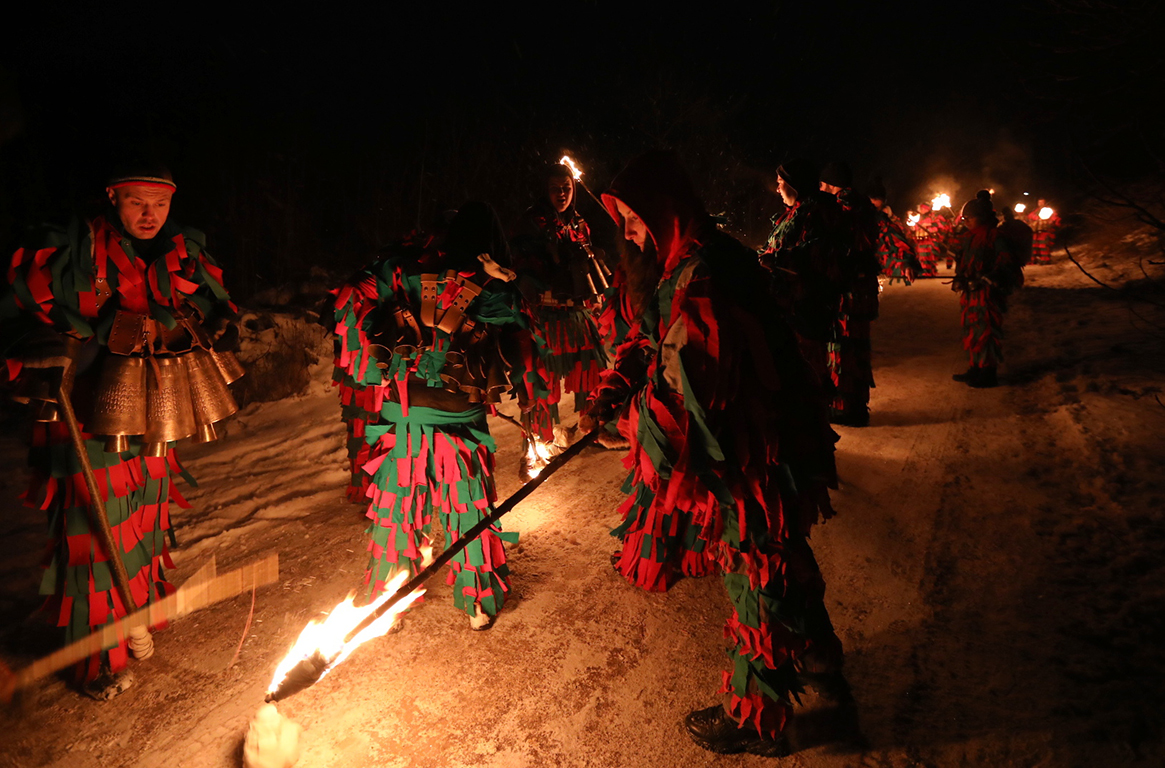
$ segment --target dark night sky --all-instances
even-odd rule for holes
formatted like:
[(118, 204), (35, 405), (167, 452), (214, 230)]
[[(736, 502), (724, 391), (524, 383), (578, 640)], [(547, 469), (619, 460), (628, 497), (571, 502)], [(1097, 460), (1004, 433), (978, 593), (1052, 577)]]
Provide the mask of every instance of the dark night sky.
[(914, 202), (938, 176), (962, 199), (981, 185), (1067, 194), (1072, 176), (1070, 157), (1145, 103), (1121, 94), (1139, 82), (1159, 82), (1159, 4), (1093, 2), (1089, 13), (1074, 13), (1081, 0), (1035, 0), (1016, 3), (707, 3), (697, 12), (674, 13), (679, 5), (578, 3), (524, 13), (493, 6), (446, 4), (431, 10), (317, 5), (312, 16), (270, 12), (218, 17), (171, 11), (133, 20), (93, 9), (68, 14), (53, 8), (8, 36), (0, 61), (0, 227), (7, 243), (27, 220), (91, 196), (120, 152), (144, 150), (167, 159), (181, 185), (179, 217), (207, 229), (222, 259), (242, 265), (245, 280), (277, 280), (310, 263), (356, 259), (370, 247), (472, 196), (490, 200), (509, 218), (527, 204), (534, 169), (568, 149), (582, 160), (592, 186), (601, 187), (634, 153), (660, 145), (680, 150), (713, 210), (727, 209), (741, 234), (760, 233), (778, 202), (767, 189), (776, 163), (797, 153), (852, 162), (859, 184), (881, 173), (899, 210)]

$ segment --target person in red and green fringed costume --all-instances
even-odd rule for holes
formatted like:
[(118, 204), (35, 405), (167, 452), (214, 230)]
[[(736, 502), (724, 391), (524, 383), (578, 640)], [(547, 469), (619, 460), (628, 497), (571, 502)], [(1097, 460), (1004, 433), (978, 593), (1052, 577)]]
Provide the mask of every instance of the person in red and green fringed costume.
[(916, 278), (920, 268), (915, 241), (908, 231), (906, 226), (892, 211), (886, 204), (886, 191), (880, 180), (876, 180), (869, 190), (869, 199), (876, 211), (878, 232), (877, 255), (884, 276), (891, 285), (899, 281), (909, 286)]
[(712, 751), (779, 755), (789, 751), (782, 734), (792, 714), (794, 700), (807, 681), (831, 680), (838, 696), (844, 695), (841, 646), (823, 605), (824, 583), (806, 538), (813, 523), (832, 515), (827, 488), (836, 487), (832, 433), (820, 384), (800, 354), (796, 338), (779, 312), (773, 312), (767, 277), (752, 251), (716, 228), (673, 152), (655, 151), (635, 159), (616, 178), (602, 199), (629, 241), (656, 259), (661, 277), (636, 326), (621, 345), (581, 423), (590, 430), (628, 404), (632, 436), (622, 525), (614, 531), (625, 543), (614, 564), (627, 580), (649, 590), (663, 590), (681, 574), (721, 573), (734, 610), (725, 628), (732, 668), (721, 677), (728, 704), (694, 712), (685, 722), (697, 744)]
[(842, 211), (848, 246), (842, 269), (844, 290), (832, 340), (829, 345), (829, 364), (832, 382), (836, 393), (830, 410), (833, 423), (862, 428), (869, 424), (870, 389), (875, 386), (872, 368), (871, 323), (877, 318), (880, 286), (877, 278), (881, 270), (876, 253), (879, 234), (878, 221), (879, 213), (866, 196), (857, 194), (852, 187), (852, 172), (847, 163), (833, 162), (826, 165), (821, 174), (821, 190), (835, 196)]
[(774, 298), (796, 332), (802, 353), (827, 390), (832, 388), (828, 348), (834, 336), (844, 290), (843, 264), (848, 245), (842, 212), (834, 196), (819, 190), (819, 166), (802, 158), (783, 163), (777, 170), (778, 191), (786, 208), (775, 220), (773, 229), (764, 248), (757, 254), (761, 265), (773, 274)]
[[(88, 490), (65, 423), (57, 419), (54, 393), (62, 378), (74, 378), (72, 392), (91, 465), (104, 495), (104, 506), (126, 570), (133, 599), (139, 608), (173, 591), (164, 570), (173, 567), (167, 541), (173, 507), (189, 507), (173, 483), (177, 475), (194, 482), (179, 464), (172, 443), (149, 446), (136, 437), (115, 448), (85, 431), (86, 400), (92, 398), (99, 370), (110, 355), (111, 327), (135, 319), (164, 337), (195, 316), (207, 326), (236, 312), (222, 283), (221, 271), (205, 250), (203, 233), (175, 225), (169, 218), (171, 198), (176, 187), (167, 169), (146, 163), (125, 168), (111, 178), (107, 192), (111, 207), (95, 217), (35, 233), (11, 260), (0, 302), (0, 348), (21, 399), (40, 409), (43, 420), (33, 424), (30, 455), (31, 483), (24, 495), (25, 503), (47, 512), (50, 540), (41, 588), (50, 618), (63, 629), (66, 645), (127, 614), (112, 578), (108, 554), (91, 528)], [(127, 669), (127, 642), (123, 639), (78, 666), (75, 678), (94, 698), (109, 699), (133, 682)], [(145, 409), (145, 402), (133, 402), (126, 409)]]
[(971, 359), (967, 372), (953, 375), (953, 379), (977, 388), (997, 386), (997, 368), (1002, 359), (1003, 319), (1010, 293), (1024, 284), (1022, 266), (1015, 258), (997, 227), (997, 218), (988, 192), (982, 189), (974, 199), (964, 205), (960, 218), (967, 230), (962, 234), (952, 289), (960, 294), (961, 317), (964, 333), (963, 346)]
[[(562, 393), (573, 393), (576, 411), (580, 410), (598, 383), (600, 373), (608, 366), (596, 317), (600, 309), (603, 287), (596, 256), (591, 246), (589, 226), (575, 208), (576, 184), (570, 169), (559, 163), (549, 168), (539, 202), (526, 211), (515, 227), (510, 240), (520, 289), (533, 309), (539, 333), (550, 347), (548, 366), (554, 377), (548, 397), (538, 407), (523, 415), (523, 425), (528, 430), (560, 425), (558, 406)], [(523, 480), (529, 479), (530, 466), (524, 462), (519, 469)], [(523, 455), (529, 457), (527, 444)]]
[(933, 210), (930, 203), (924, 202), (919, 205), (919, 219), (914, 228), (915, 240), (917, 244), (917, 255), (920, 266), (918, 277), (938, 277), (938, 260), (949, 234), (949, 220), (939, 211)]
[(1062, 223), (1060, 216), (1048, 205), (1046, 200), (1039, 199), (1035, 208), (1028, 213), (1027, 222), (1033, 232), (1032, 251), (1030, 263), (1038, 265), (1051, 264), (1051, 254), (1054, 249), (1056, 234)]
[[(364, 385), (369, 358), (366, 353), (368, 341), (363, 329), (363, 323), (367, 315), (376, 305), (376, 281), (367, 270), (360, 270), (354, 278), (332, 292), (335, 326), (333, 384), (338, 389), (341, 406), (341, 417), (345, 424), (347, 436), (346, 444), (350, 467), (350, 481), (346, 493), (348, 500), (354, 503), (363, 503), (367, 496), (370, 478), (363, 468), (370, 458), (371, 447), (366, 439), (366, 430), (369, 425), (378, 423), (384, 395), (382, 387)], [(424, 265), (439, 258), (435, 237), (414, 232), (400, 242), (384, 249), (375, 261), (393, 258)]]
[[(372, 598), (384, 591), (386, 582), (403, 569), (414, 575), (421, 569), (435, 514), (446, 531), (448, 545), (491, 513), (496, 496), (493, 478), (495, 445), (485, 419), (503, 392), (512, 391), (524, 411), (549, 395), (549, 376), (542, 360), (544, 343), (531, 332), (531, 320), (509, 269), (506, 242), (493, 210), (485, 203), (468, 202), (457, 212), (439, 252), (423, 263), (397, 251), (367, 268), (365, 278), (354, 282), (365, 287), (371, 306), (359, 323), (365, 346), (353, 352), (352, 373), (358, 384), (372, 390), (380, 403), (379, 422), (364, 429), (371, 452), (363, 470), (369, 475), (370, 562), (365, 577)], [(454, 558), (448, 578), (456, 607), (468, 614), (472, 629), (486, 629), (503, 606), (509, 582), (504, 542), (516, 542), (517, 534), (502, 532), (499, 524)], [(548, 429), (539, 437), (552, 439)]]

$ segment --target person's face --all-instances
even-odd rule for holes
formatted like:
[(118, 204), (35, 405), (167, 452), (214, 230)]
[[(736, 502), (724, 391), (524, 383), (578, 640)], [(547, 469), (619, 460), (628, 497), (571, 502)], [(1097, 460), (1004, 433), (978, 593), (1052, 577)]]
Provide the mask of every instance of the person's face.
[(1047, 206), (1046, 200), (1042, 199), (1039, 199), (1037, 203), (1038, 208), (1042, 208)]
[(885, 207), (885, 201), (883, 198), (879, 198), (871, 197), (870, 199), (872, 204), (876, 209), (881, 210)]
[(572, 179), (567, 176), (551, 178), (548, 182), (548, 192), (549, 200), (557, 212), (562, 213), (566, 211), (573, 201), (574, 188)]
[(841, 187), (828, 184), (824, 182), (820, 182), (820, 190), (827, 192), (835, 196), (838, 195), (841, 190)]
[(633, 211), (620, 200), (617, 200), (617, 209), (624, 222), (624, 235), (625, 239), (631, 241), (642, 250), (645, 248), (648, 232), (644, 223)]
[(782, 176), (778, 175), (778, 191), (783, 201), (786, 206), (791, 206), (797, 201), (797, 193)]
[(107, 188), (107, 194), (111, 203), (115, 208), (127, 233), (136, 239), (149, 240), (156, 236), (168, 218), (173, 190), (143, 185), (131, 185), (118, 188)]

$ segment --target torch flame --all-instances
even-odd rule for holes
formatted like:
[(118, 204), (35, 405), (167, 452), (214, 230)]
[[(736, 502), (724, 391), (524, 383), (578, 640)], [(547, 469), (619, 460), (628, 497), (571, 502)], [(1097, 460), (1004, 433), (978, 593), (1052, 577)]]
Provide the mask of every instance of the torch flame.
[(1042, 220), (1047, 220), (1051, 218), (1054, 214), (1053, 209), (1049, 207), (1042, 207), (1039, 212), (1039, 218)]
[(1023, 213), (1026, 209), (1026, 205), (1023, 203), (1016, 203), (1014, 209), (1015, 213)]
[(553, 442), (545, 442), (531, 434), (526, 458), (530, 479), (537, 477), (550, 460), (561, 452)]
[(951, 199), (949, 194), (941, 193), (936, 195), (931, 202), (932, 208), (937, 211), (943, 208), (949, 208), (951, 204)]
[(581, 170), (569, 155), (565, 155), (560, 159), (559, 163), (570, 168), (572, 175), (575, 181), (579, 181), (584, 174)]
[[(323, 621), (313, 620), (303, 629), (290, 651), (278, 665), (268, 690), (269, 694), (278, 690), (289, 673), (302, 661), (316, 656), (328, 661), (320, 679), (341, 663), (360, 645), (369, 640), (386, 634), (394, 625), (399, 615), (424, 594), (424, 588), (417, 589), (394, 605), (365, 629), (346, 643), (345, 638), (362, 620), (390, 598), (410, 577), (409, 571), (403, 569), (386, 584), (384, 593), (370, 604), (360, 607), (354, 606), (355, 592), (350, 593), (346, 599), (335, 607)], [(432, 561), (432, 547), (421, 547), (425, 565)]]
[(921, 217), (921, 214), (916, 213), (912, 213), (907, 215), (907, 224), (912, 227), (916, 226), (919, 221)]

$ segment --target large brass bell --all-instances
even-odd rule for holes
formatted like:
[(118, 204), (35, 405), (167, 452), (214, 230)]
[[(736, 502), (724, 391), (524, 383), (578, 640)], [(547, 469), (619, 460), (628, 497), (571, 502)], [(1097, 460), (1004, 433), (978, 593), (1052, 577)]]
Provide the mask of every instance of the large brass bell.
[(244, 375), (245, 370), (232, 351), (217, 351), (211, 348), (209, 354), (221, 372), (223, 378), (228, 384), (233, 383), (239, 379)]
[(191, 398), (190, 382), (184, 357), (155, 357), (147, 361), (147, 415), (148, 425), (143, 437), (146, 446), (144, 452), (146, 456), (158, 457), (166, 455), (168, 442), (182, 439), (195, 434), (196, 426)]
[(185, 361), (190, 384), (190, 395), (196, 427), (195, 442), (208, 442), (218, 439), (214, 424), (237, 412), (238, 406), (230, 391), (220, 369), (209, 352), (196, 348), (183, 357)]
[(85, 424), (87, 431), (97, 435), (118, 436), (143, 435), (147, 428), (147, 415), (146, 411), (147, 391), (146, 361), (142, 357), (111, 354), (104, 358), (95, 389), (92, 412)]

